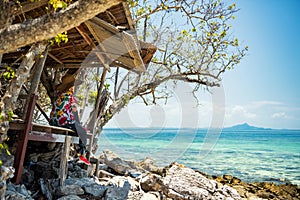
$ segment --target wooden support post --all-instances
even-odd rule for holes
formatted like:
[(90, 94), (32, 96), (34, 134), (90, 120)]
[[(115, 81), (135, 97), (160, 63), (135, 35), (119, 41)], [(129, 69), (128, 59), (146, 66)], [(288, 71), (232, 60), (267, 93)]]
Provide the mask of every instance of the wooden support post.
[(34, 67), (34, 74), (31, 81), (31, 86), (29, 90), (29, 94), (36, 93), (40, 80), (41, 75), (44, 67), (48, 52), (49, 45), (48, 45), (43, 53), (38, 59)]
[[(34, 94), (35, 94), (38, 88), (38, 87), (40, 80), (41, 74), (43, 70), (44, 66), (48, 51), (49, 45), (45, 47), (45, 49), (37, 60), (37, 61), (34, 67), (34, 73), (31, 82), (31, 86), (29, 90), (29, 95)], [(29, 100), (27, 102), (27, 106), (25, 107), (29, 107)], [(31, 116), (30, 123), (32, 123), (32, 118)], [(28, 112), (28, 110), (25, 110), (25, 112)], [(27, 116), (26, 114), (25, 116)], [(36, 101), (35, 102), (36, 104)], [(34, 110), (34, 107), (33, 108)], [(25, 118), (24, 119), (25, 121)]]
[(67, 176), (68, 168), (67, 161), (68, 163), (69, 150), (72, 136), (66, 136), (65, 139), (65, 141), (63, 145), (63, 151), (61, 155), (60, 169), (59, 174), (60, 186), (64, 186), (64, 183)]
[(29, 132), (31, 131), (32, 127), (32, 118), (36, 101), (37, 100), (37, 96), (33, 94), (31, 94), (29, 101), (29, 103), (27, 109), (28, 109), (26, 114), (25, 123), (26, 123), (24, 131), (20, 131), (20, 133), (18, 136), (18, 144), (14, 160), (14, 166), (16, 170), (15, 175), (13, 179), (13, 181), (15, 184), (19, 184), (20, 183), (23, 169), (23, 165), (26, 151), (28, 140)]
[(96, 164), (94, 175), (94, 176), (98, 177), (99, 175), (99, 160), (96, 158), (90, 158), (90, 162), (93, 164)]

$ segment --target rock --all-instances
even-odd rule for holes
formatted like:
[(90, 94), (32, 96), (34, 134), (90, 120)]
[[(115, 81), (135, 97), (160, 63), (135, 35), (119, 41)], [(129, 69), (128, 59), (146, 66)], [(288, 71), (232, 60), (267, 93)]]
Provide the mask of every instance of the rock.
[(208, 194), (215, 192), (216, 188), (216, 184), (211, 181), (202, 175), (189, 168), (183, 167), (179, 165), (177, 163), (173, 165), (172, 165), (170, 169), (167, 171), (167, 174), (165, 178), (164, 176), (163, 182), (164, 186), (168, 189), (163, 192), (169, 195), (166, 196), (173, 198), (181, 198), (186, 199), (193, 198), (198, 197), (196, 198), (208, 199), (210, 195)]
[(141, 190), (140, 183), (138, 182), (134, 179), (130, 177), (127, 177), (127, 179), (129, 183), (131, 186), (131, 191), (136, 191)]
[(278, 199), (291, 200), (300, 199), (299, 188), (297, 185), (293, 185), (288, 183), (279, 185), (277, 185), (271, 182), (270, 182), (248, 183), (244, 182), (239, 179), (235, 177), (232, 178), (230, 182), (229, 180), (228, 182), (229, 176), (225, 176), (221, 177), (214, 177), (216, 181), (227, 185), (237, 190), (240, 196), (245, 199), (256, 200), (269, 199), (280, 200)]
[(65, 185), (77, 185), (81, 187), (84, 187), (82, 186), (93, 184), (94, 182), (92, 178), (70, 178), (65, 180)]
[(135, 192), (130, 191), (128, 194), (127, 200), (139, 200), (144, 196), (145, 192), (144, 193), (141, 189), (141, 191), (133, 191)]
[[(16, 200), (49, 199), (72, 200), (80, 199), (125, 200), (161, 200), (186, 199), (237, 200), (263, 200), (267, 199), (280, 200), (293, 200), (300, 199), (299, 188), (297, 185), (287, 184), (277, 185), (270, 182), (250, 183), (246, 183), (237, 178), (230, 175), (216, 176), (210, 176), (186, 167), (180, 164), (174, 163), (164, 168), (158, 167), (151, 158), (147, 158), (140, 162), (132, 160), (128, 161), (124, 161), (111, 151), (104, 151), (101, 156), (100, 161), (105, 163), (100, 163), (99, 177), (87, 178), (87, 170), (82, 169), (75, 161), (69, 161), (68, 166), (69, 175), (65, 182), (65, 186), (59, 187), (59, 181), (52, 173), (57, 170), (57, 166), (53, 161), (52, 164), (45, 162), (38, 162), (28, 166), (28, 170), (24, 170), (28, 178), (22, 179), (28, 182), (24, 185), (14, 185), (10, 183), (1, 182), (0, 188), (6, 188), (5, 196), (1, 199)], [(32, 195), (25, 187), (33, 186)], [(43, 154), (46, 159), (48, 154)], [(31, 175), (36, 177), (30, 179)], [(41, 158), (38, 154), (36, 155)]]
[(233, 185), (234, 184), (238, 184), (242, 182), (241, 181), (239, 178), (233, 177), (232, 180)]
[(72, 195), (80, 195), (84, 194), (84, 190), (78, 185), (65, 185), (67, 186), (63, 186), (60, 188), (60, 192), (63, 196)]
[(106, 192), (105, 195), (104, 200), (122, 200), (127, 199), (129, 191), (130, 191), (131, 187), (130, 183), (129, 182), (125, 177), (117, 176), (112, 179), (111, 182), (108, 183), (107, 187), (108, 187)]
[(233, 177), (230, 175), (225, 175), (227, 174), (223, 175), (223, 179), (229, 181), (230, 182), (231, 181)]
[(13, 177), (15, 171), (13, 167), (9, 166), (5, 166), (5, 165), (13, 163), (12, 157), (13, 159), (13, 156), (11, 156), (12, 158), (8, 158), (10, 157), (5, 153), (0, 152), (0, 158), (1, 162), (2, 160), (4, 161), (0, 167), (0, 198), (4, 200), (6, 188), (6, 180)]
[(144, 194), (141, 198), (140, 200), (159, 200), (160, 199), (159, 196), (158, 196), (154, 193), (144, 193)]
[(98, 177), (101, 178), (105, 178), (106, 177), (107, 178), (111, 178), (117, 176), (104, 170), (99, 170), (99, 174)]
[(23, 195), (19, 193), (14, 193), (10, 191), (8, 192), (6, 192), (5, 199), (8, 200), (27, 200), (27, 198)]
[(218, 185), (216, 181), (207, 179), (206, 177), (199, 173), (191, 169), (177, 163), (173, 163), (169, 168), (166, 168), (166, 173), (165, 178), (155, 174), (149, 174), (141, 179), (141, 184), (142, 188), (146, 191), (152, 190), (157, 191), (162, 191), (168, 198), (177, 199), (233, 199), (238, 200), (242, 199), (237, 192), (237, 191), (227, 186), (225, 186), (218, 188)]
[(74, 169), (71, 171), (70, 169), (68, 172), (69, 177), (74, 178), (83, 178), (88, 177), (88, 170), (83, 169), (77, 165), (74, 165)]
[(21, 185), (16, 186), (16, 191), (21, 194), (25, 196), (26, 197), (30, 197), (31, 193), (31, 192), (26, 189), (25, 185), (21, 184)]
[(231, 197), (233, 199), (242, 199), (239, 194), (236, 190), (226, 185), (225, 185), (220, 188), (216, 190), (218, 191), (222, 191), (222, 193), (224, 196), (228, 198), (229, 197)]
[(60, 198), (56, 199), (59, 200), (81, 200), (83, 199), (78, 196), (74, 195), (67, 195), (69, 196), (64, 196)]
[(132, 168), (116, 154), (109, 150), (104, 150), (100, 156), (100, 160), (101, 158), (106, 165), (107, 165), (111, 168), (118, 173), (123, 175), (128, 174), (129, 170), (133, 169)]
[(155, 164), (153, 159), (148, 157), (146, 158), (142, 161), (137, 164), (137, 166), (138, 166), (150, 172), (155, 173), (161, 175), (162, 175), (163, 169), (164, 168), (159, 167)]
[(161, 176), (156, 174), (153, 174), (149, 173), (140, 180), (141, 187), (144, 191), (148, 192), (149, 191), (161, 191), (164, 184)]
[(27, 197), (15, 191), (16, 192), (8, 190), (7, 190), (5, 194), (5, 199), (8, 200), (35, 200), (29, 196), (27, 196)]
[(7, 184), (7, 189), (5, 190), (10, 191), (16, 192), (16, 187), (15, 189), (16, 186), (14, 184), (10, 183)]
[(99, 166), (99, 170), (106, 170), (104, 171), (108, 170), (108, 166), (105, 164), (101, 164), (100, 162)]
[(142, 172), (134, 169), (130, 170), (128, 172), (131, 177), (136, 178), (142, 175)]
[(6, 192), (5, 193), (5, 199), (14, 200), (33, 200), (33, 198), (31, 196), (31, 192), (26, 189), (25, 185), (15, 185), (11, 183), (8, 183)]
[(106, 190), (107, 189), (103, 186), (95, 183), (93, 184), (91, 184), (83, 186), (84, 189), (87, 194), (90, 194), (94, 196), (95, 197), (102, 197), (104, 194)]

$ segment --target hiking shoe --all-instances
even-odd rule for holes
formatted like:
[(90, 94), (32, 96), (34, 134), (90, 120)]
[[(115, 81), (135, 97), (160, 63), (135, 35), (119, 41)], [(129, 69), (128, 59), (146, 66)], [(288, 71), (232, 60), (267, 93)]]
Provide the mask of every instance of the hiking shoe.
[(81, 161), (86, 164), (88, 165), (92, 165), (91, 164), (86, 157), (82, 156), (80, 156), (79, 159), (79, 161)]

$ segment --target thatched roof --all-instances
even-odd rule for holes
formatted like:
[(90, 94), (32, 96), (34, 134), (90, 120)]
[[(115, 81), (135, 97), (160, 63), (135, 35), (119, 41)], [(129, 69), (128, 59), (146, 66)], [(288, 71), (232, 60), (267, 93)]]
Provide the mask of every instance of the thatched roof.
[[(107, 68), (118, 66), (128, 69), (133, 69), (137, 71), (144, 71), (147, 65), (150, 61), (157, 48), (150, 44), (139, 41), (135, 33), (135, 28), (127, 3), (122, 2), (117, 5), (112, 7), (104, 12), (89, 20), (79, 26), (67, 31), (68, 39), (67, 43), (54, 44), (49, 50), (45, 66), (55, 68), (71, 68), (76, 69), (82, 66), (103, 66)], [(18, 10), (14, 11), (18, 15), (13, 23), (18, 23), (24, 20), (24, 18), (36, 18), (45, 14), (47, 3), (48, 1), (42, 0), (37, 4), (33, 3), (23, 5), (22, 11)], [(8, 53), (3, 55), (2, 63), (14, 63), (18, 65), (17, 59), (23, 55), (28, 51), (29, 47), (24, 47), (14, 52)]]

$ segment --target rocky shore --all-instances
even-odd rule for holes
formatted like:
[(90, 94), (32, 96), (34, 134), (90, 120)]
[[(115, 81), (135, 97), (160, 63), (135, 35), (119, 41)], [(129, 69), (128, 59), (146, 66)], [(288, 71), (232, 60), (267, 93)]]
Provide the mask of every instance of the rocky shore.
[(10, 200), (52, 199), (65, 200), (88, 199), (101, 200), (144, 200), (197, 199), (240, 200), (244, 199), (255, 200), (269, 199), (280, 200), (293, 200), (300, 199), (300, 188), (291, 184), (279, 185), (264, 182), (258, 183), (246, 183), (235, 177), (229, 175), (225, 175), (221, 177), (210, 176), (177, 163), (173, 163), (165, 167), (158, 167), (151, 158), (146, 158), (141, 162), (124, 160), (114, 153), (108, 150), (102, 152), (98, 159), (100, 159), (99, 174), (93, 175), (96, 166), (92, 165), (87, 168), (82, 163), (78, 163), (73, 160), (68, 163), (68, 177), (65, 182), (65, 186), (59, 186), (54, 163), (52, 158), (52, 167), (45, 164), (48, 162), (38, 160), (34, 163), (29, 164), (24, 171), (23, 180), (23, 184), (15, 185), (8, 183), (6, 188), (5, 199)]

